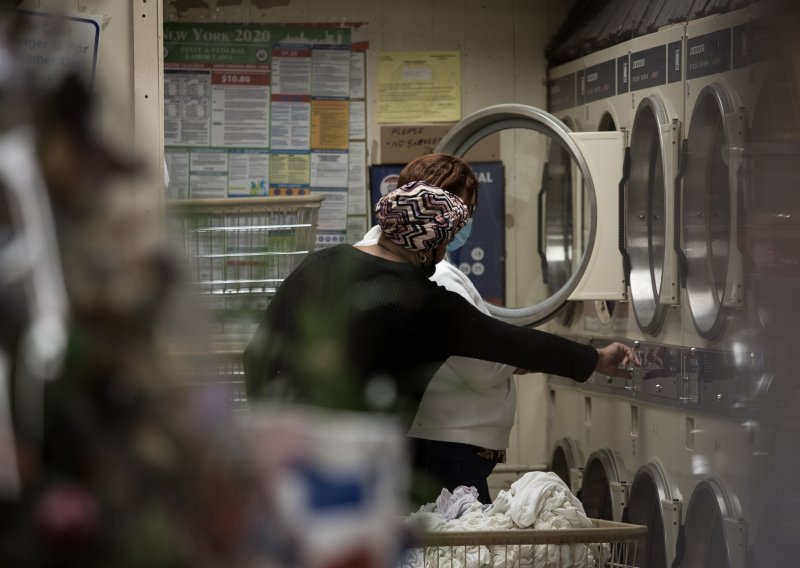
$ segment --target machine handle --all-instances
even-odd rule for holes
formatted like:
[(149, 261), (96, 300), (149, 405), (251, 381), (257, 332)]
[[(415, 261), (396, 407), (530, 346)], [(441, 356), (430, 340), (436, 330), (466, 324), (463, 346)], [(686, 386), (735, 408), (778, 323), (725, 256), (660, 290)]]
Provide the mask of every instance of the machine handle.
[(688, 139), (680, 140), (680, 148), (678, 166), (678, 170), (674, 182), (674, 223), (673, 246), (678, 262), (678, 273), (680, 286), (685, 289), (686, 288), (687, 268), (687, 260), (682, 245), (682, 210), (684, 179), (686, 171), (689, 154), (688, 149)]
[(549, 175), (548, 163), (545, 163), (543, 172), (542, 185), (537, 197), (537, 212), (538, 216), (537, 235), (537, 250), (541, 263), (541, 269), (543, 281), (546, 285), (548, 280), (547, 273), (547, 268), (548, 264), (544, 248), (544, 198), (547, 185), (546, 182)]
[(625, 214), (625, 191), (629, 180), (631, 159), (630, 152), (630, 147), (626, 147), (624, 155), (622, 177), (618, 186), (618, 205), (619, 209), (618, 220), (618, 249), (622, 257), (623, 263), (624, 278), (626, 284), (630, 281), (631, 263), (628, 253), (625, 240), (625, 225), (626, 221)]

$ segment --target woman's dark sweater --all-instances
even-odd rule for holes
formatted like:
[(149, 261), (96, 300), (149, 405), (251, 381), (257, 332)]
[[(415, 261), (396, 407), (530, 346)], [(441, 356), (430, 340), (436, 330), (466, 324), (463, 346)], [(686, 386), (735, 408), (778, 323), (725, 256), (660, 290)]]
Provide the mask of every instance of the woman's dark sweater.
[(346, 244), (311, 253), (278, 289), (244, 355), (247, 389), (249, 398), (274, 397), (340, 409), (393, 411), (412, 415), (431, 377), (446, 359), (454, 355), (499, 362), (533, 371), (559, 375), (581, 381), (588, 379), (597, 364), (596, 349), (538, 330), (513, 326), (483, 314), (461, 297), (431, 282), (418, 267), (377, 257)]

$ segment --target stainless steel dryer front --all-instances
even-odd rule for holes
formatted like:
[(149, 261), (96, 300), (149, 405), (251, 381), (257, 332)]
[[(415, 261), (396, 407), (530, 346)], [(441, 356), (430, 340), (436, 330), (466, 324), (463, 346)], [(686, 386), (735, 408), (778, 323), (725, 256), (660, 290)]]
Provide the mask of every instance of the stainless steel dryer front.
[(682, 321), (678, 256), (674, 248), (677, 214), (675, 183), (679, 173), (679, 150), (684, 121), (685, 25), (674, 25), (632, 41), (630, 47), (630, 107), (632, 116), (629, 146), (630, 167), (625, 195), (625, 243), (629, 262), (630, 308), (625, 328), (618, 337), (633, 340), (644, 366), (635, 370), (630, 389), (629, 427), (621, 433), (613, 449), (637, 467), (629, 485), (625, 516), (648, 525), (649, 531), (646, 546), (637, 557), (637, 566), (670, 566), (675, 557), (677, 536), (684, 502), (679, 486), (680, 474), (672, 460), (681, 417)]
[(630, 170), (626, 198), (626, 245), (630, 263), (631, 324), (628, 329), (629, 337), (638, 335), (640, 339), (680, 345), (681, 340), (680, 312), (669, 307), (679, 305), (678, 259), (673, 248), (675, 229), (674, 181), (678, 172), (679, 145), (684, 113), (682, 66), (685, 26), (677, 25), (631, 41), (631, 102), (633, 113), (630, 140)]

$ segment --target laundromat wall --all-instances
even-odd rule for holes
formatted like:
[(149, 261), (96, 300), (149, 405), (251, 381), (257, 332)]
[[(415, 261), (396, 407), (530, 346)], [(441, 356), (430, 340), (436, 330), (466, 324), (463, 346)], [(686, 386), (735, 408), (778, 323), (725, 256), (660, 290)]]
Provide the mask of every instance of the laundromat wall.
[(162, 201), (164, 184), (163, 113), (162, 13), (162, 1), (142, 0), (108, 2), (103, 0), (25, 0), (19, 4), (19, 9), (37, 12), (96, 18), (101, 26), (94, 90), (99, 96), (95, 100), (100, 117), (99, 126), (105, 142), (125, 156), (137, 156), (146, 168), (132, 181), (123, 181), (134, 185), (125, 194), (130, 195), (143, 217), (157, 227), (161, 224), (163, 217)]
[[(491, 2), (476, 0), (410, 0), (402, 2), (383, 0), (295, 0), (259, 2), (244, 0), (164, 0), (164, 19), (169, 22), (272, 23), (368, 22), (369, 48), (367, 55), (367, 132), (368, 164), (382, 164), (380, 130), (376, 119), (377, 97), (376, 83), (378, 54), (383, 51), (457, 50), (461, 52), (462, 72), (462, 117), (493, 104), (518, 103), (547, 108), (545, 48), (574, 3), (557, 0), (498, 0)], [(515, 175), (529, 180), (541, 180), (544, 150), (531, 144), (544, 144), (544, 139), (520, 136), (513, 130), (500, 137), (500, 152), (506, 171), (506, 296), (509, 304), (524, 302), (520, 296), (531, 282), (542, 282), (536, 263), (514, 263), (516, 256), (529, 257), (536, 232), (536, 194), (529, 190), (531, 184), (517, 183), (507, 177)], [(541, 375), (528, 375), (518, 381), (520, 406), (509, 452), (509, 463), (522, 468), (544, 464), (547, 459), (546, 436), (546, 383)], [(517, 195), (507, 191), (509, 187), (528, 187)]]

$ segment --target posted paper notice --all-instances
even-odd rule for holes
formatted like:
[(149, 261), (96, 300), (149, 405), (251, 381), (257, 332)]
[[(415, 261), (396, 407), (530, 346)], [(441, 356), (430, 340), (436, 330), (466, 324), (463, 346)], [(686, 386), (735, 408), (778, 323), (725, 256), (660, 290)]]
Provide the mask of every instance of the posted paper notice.
[(455, 122), (461, 119), (461, 66), (460, 51), (431, 51), (429, 52), (383, 52), (379, 55), (378, 72), (378, 108), (377, 117), (379, 123)]

